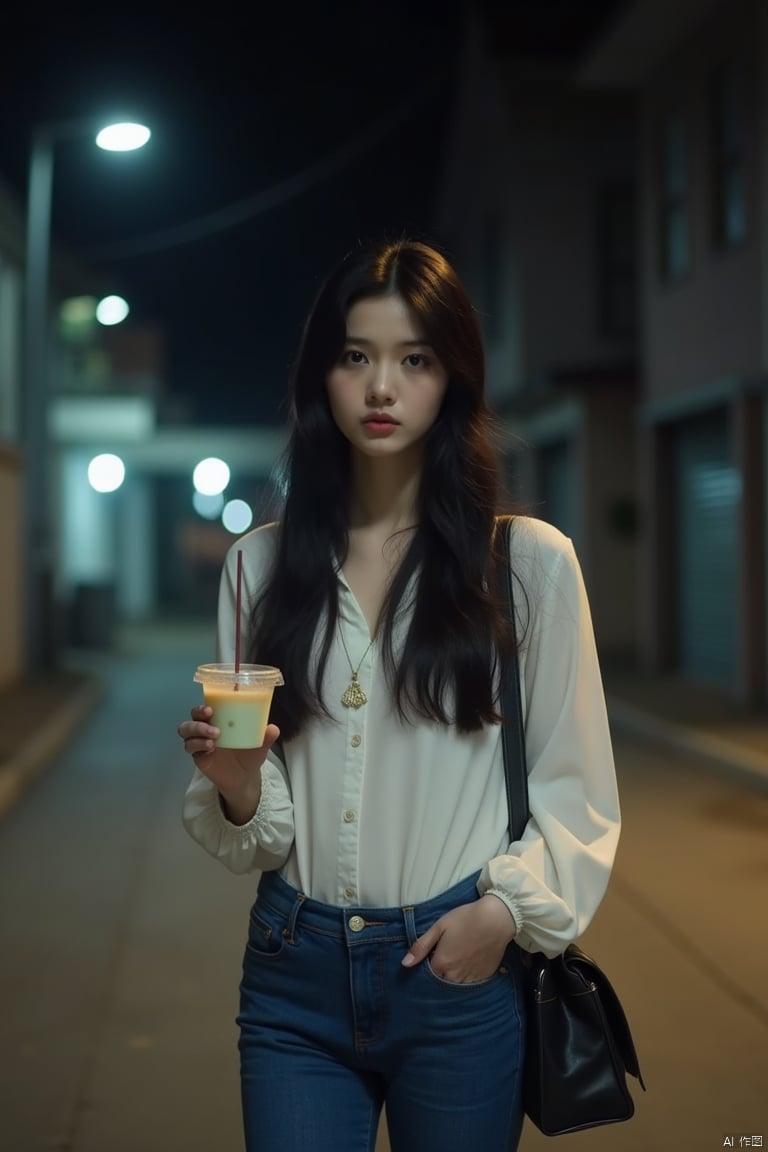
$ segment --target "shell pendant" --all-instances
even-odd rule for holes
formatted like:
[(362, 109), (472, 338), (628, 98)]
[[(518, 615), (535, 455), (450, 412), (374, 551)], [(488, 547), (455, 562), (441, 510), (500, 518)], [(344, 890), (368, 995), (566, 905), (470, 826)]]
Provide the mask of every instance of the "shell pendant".
[(350, 707), (356, 709), (367, 703), (367, 696), (359, 685), (357, 673), (353, 671), (351, 683), (341, 698), (341, 703), (346, 707)]

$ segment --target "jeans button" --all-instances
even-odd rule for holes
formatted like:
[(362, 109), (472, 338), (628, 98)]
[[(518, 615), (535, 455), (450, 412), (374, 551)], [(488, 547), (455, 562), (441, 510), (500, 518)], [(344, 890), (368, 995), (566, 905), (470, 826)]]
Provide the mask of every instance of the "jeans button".
[(348, 924), (351, 931), (356, 932), (362, 931), (365, 926), (365, 921), (360, 915), (354, 915), (349, 920)]

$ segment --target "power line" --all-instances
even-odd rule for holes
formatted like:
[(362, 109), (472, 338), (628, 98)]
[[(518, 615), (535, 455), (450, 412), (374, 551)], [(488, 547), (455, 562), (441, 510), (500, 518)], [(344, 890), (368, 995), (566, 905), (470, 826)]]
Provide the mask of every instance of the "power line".
[(406, 118), (412, 118), (434, 99), (436, 91), (424, 92), (421, 99), (404, 103), (397, 109), (385, 114), (349, 139), (337, 149), (301, 172), (285, 179), (254, 195), (197, 218), (127, 240), (85, 249), (82, 257), (91, 262), (136, 257), (201, 240), (239, 225), (301, 196), (314, 186), (326, 180), (364, 154), (391, 132)]

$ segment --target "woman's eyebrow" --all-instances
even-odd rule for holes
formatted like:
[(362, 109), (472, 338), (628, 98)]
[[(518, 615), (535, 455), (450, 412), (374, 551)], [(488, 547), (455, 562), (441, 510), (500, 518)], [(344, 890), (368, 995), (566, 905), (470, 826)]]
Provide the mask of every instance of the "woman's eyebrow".
[[(413, 339), (398, 341), (398, 346), (403, 347), (421, 346), (422, 347), (431, 347), (430, 341), (426, 339)], [(370, 346), (376, 342), (366, 337), (359, 337), (352, 335), (348, 335), (345, 339), (345, 343), (350, 344), (358, 344)]]

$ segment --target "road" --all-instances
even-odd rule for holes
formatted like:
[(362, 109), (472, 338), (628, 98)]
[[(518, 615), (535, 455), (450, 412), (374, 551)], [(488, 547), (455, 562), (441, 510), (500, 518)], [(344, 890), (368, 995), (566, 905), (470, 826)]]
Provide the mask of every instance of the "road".
[[(191, 679), (198, 660), (210, 657), (211, 636), (198, 630), (165, 629), (129, 645), (119, 660), (94, 657), (109, 684), (104, 703), (69, 749), (42, 775), (0, 825), (0, 1152), (238, 1152), (242, 1147), (239, 1117), (235, 1016), (242, 938), (255, 879), (228, 875), (190, 841), (179, 824), (180, 802), (191, 769), (173, 733), (198, 693)], [(759, 1136), (768, 1147), (768, 835), (768, 796), (680, 756), (616, 736), (616, 745), (625, 825), (615, 874), (606, 900), (584, 941), (614, 980), (630, 1017), (648, 1092), (633, 1091), (638, 1111), (631, 1122), (563, 1139), (571, 1151), (657, 1152), (722, 1148), (724, 1139)], [(522, 1152), (554, 1147), (552, 1141), (526, 1126)]]

